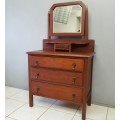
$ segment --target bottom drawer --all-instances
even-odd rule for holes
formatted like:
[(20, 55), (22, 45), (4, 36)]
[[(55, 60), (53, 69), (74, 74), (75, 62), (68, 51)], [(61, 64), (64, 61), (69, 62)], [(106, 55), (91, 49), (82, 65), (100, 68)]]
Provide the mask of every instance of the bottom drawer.
[(81, 102), (82, 94), (82, 89), (75, 87), (68, 87), (56, 85), (46, 83), (38, 82), (32, 82), (32, 94), (37, 95), (41, 95), (41, 96), (53, 98), (63, 100), (71, 101), (76, 103), (80, 103)]

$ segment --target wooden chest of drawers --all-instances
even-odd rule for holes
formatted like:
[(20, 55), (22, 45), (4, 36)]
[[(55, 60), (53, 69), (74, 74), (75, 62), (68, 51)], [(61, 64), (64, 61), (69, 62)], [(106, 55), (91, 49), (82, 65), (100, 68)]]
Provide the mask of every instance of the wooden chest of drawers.
[(31, 52), (28, 52), (29, 70), (29, 88), (30, 106), (33, 106), (33, 95), (35, 95), (47, 97), (61, 100), (71, 102), (77, 104), (81, 104), (82, 106), (82, 115), (85, 116), (86, 108), (86, 104), (87, 102), (89, 106), (91, 103), (91, 84), (92, 62), (93, 54), (88, 53), (84, 54), (76, 53), (72, 54), (68, 54), (68, 52), (56, 52), (50, 51), (52, 52), (42, 51), (35, 51)]

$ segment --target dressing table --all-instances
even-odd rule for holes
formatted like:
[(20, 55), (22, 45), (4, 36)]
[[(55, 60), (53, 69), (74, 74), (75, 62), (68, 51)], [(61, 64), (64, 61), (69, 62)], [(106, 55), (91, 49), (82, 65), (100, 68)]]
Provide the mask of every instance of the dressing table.
[(43, 40), (43, 50), (42, 50), (27, 52), (28, 56), (29, 84), (29, 106), (32, 107), (33, 105), (33, 95), (41, 96), (60, 100), (73, 103), (76, 104), (80, 104), (82, 108), (82, 120), (85, 120), (86, 116), (86, 104), (91, 105), (92, 78), (92, 71), (94, 51), (94, 40), (88, 39), (88, 10), (86, 6), (83, 2), (79, 1), (75, 1), (77, 2), (70, 2), (53, 4), (48, 13), (48, 38)]

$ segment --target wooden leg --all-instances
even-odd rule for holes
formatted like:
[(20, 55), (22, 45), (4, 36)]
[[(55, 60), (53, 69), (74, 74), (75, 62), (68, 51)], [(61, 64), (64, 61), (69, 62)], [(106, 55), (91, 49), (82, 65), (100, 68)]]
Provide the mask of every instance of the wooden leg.
[(88, 106), (91, 106), (91, 92), (88, 98), (88, 101), (87, 102)]
[(33, 107), (33, 95), (29, 93), (29, 106), (32, 107)]
[(88, 105), (91, 106), (91, 100), (92, 88), (92, 76), (93, 64), (93, 56), (91, 60), (91, 64), (90, 77), (90, 90), (87, 102)]
[(86, 103), (84, 104), (82, 104), (82, 120), (85, 120), (86, 118)]

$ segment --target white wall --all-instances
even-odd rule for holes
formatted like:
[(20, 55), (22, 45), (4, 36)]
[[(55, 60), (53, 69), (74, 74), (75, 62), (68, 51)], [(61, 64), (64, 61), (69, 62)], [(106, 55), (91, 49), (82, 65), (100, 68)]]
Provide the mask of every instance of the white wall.
[[(42, 49), (42, 42), (43, 38), (47, 38), (47, 14), (49, 9), (53, 3), (69, 1), (74, 1), (72, 0), (49, 0), (51, 1), (45, 0), (6, 0), (6, 72), (6, 85), (12, 86), (25, 89), (28, 89), (28, 72), (27, 57), (26, 52), (29, 51), (33, 50)], [(114, 50), (115, 46), (114, 43), (115, 39), (114, 28), (115, 28), (114, 21), (114, 0), (83, 0), (84, 3), (88, 6), (89, 12), (89, 38), (95, 39), (95, 48), (96, 54), (94, 59), (93, 76), (93, 80), (92, 101), (93, 103), (104, 104), (111, 106), (114, 106), (114, 102), (115, 102), (114, 98), (115, 94), (114, 95), (115, 90), (114, 61)]]

